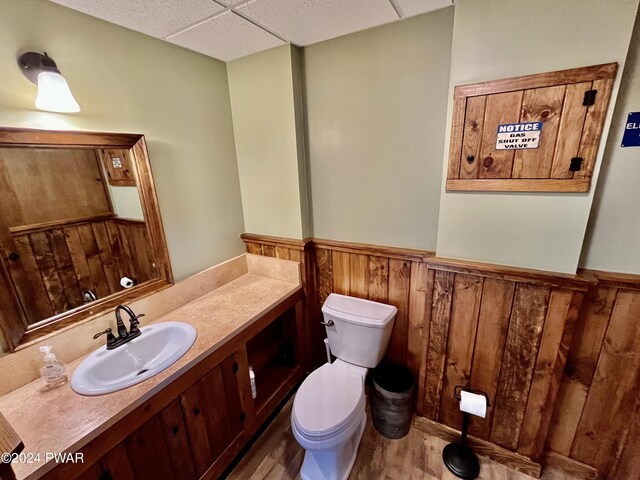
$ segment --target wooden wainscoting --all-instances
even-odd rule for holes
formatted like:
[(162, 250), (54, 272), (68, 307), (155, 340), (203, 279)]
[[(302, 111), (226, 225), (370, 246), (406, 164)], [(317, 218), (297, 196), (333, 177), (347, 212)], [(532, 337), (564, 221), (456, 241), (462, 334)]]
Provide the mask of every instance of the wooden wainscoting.
[(120, 279), (125, 276), (136, 279), (139, 284), (159, 276), (153, 272), (153, 255), (144, 222), (117, 218), (111, 214), (10, 228), (20, 261), (9, 264), (9, 270), (30, 325), (85, 304), (83, 293), (91, 290), (99, 299), (121, 291)]
[(547, 449), (560, 455), (594, 467), (606, 478), (621, 480), (637, 480), (640, 476), (640, 451), (637, 446), (640, 432), (640, 275), (623, 275), (592, 271), (599, 284), (591, 287), (586, 297), (579, 317), (557, 400), (547, 443)]
[(117, 228), (117, 238), (113, 240), (119, 240), (121, 257), (117, 251), (118, 241), (112, 242), (112, 251), (121, 276), (127, 276), (134, 279), (139, 283), (143, 283), (159, 276), (154, 266), (155, 259), (148, 233), (147, 227), (144, 221), (117, 217), (112, 220), (112, 224)]
[(449, 434), (462, 425), (458, 403), (452, 396), (454, 385), (463, 384), (488, 393), (491, 404), (486, 419), (472, 418), (470, 430), (475, 445), (482, 445), (484, 454), (532, 475), (541, 462), (562, 468), (581, 478), (595, 479), (599, 474), (614, 479), (640, 479), (640, 458), (635, 447), (640, 431), (640, 401), (636, 398), (640, 382), (640, 276), (584, 271), (571, 275), (433, 257), (433, 252), (314, 239), (302, 241), (243, 234), (248, 252), (301, 261), (307, 299), (307, 344), (312, 346), (313, 364), (324, 362), (320, 307), (331, 291), (393, 304), (399, 309), (386, 358), (409, 368), (420, 378), (417, 427)]
[[(426, 266), (423, 259), (434, 254), (429, 251), (415, 250), (313, 239), (316, 258), (317, 303), (320, 308), (331, 292), (373, 300), (394, 305), (398, 310), (386, 356), (388, 360), (408, 367), (413, 373), (416, 380), (419, 372), (426, 296)], [(322, 331), (322, 339), (326, 336)]]
[(537, 461), (541, 459), (554, 403), (583, 295), (590, 281), (573, 276), (436, 258), (427, 259), (427, 306), (420, 378), (418, 414), (453, 428), (460, 428), (462, 418), (458, 402), (452, 395), (455, 385), (467, 385), (488, 394), (491, 405), (485, 419), (472, 418), (470, 434)]

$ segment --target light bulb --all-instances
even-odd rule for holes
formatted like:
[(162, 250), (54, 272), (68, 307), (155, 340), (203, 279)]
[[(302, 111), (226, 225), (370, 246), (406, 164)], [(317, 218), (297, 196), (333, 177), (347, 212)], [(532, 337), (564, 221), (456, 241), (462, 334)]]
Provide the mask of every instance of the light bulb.
[(66, 81), (62, 75), (58, 73), (49, 71), (43, 71), (38, 76), (38, 92), (35, 104), (38, 109), (55, 112), (68, 113), (80, 112), (80, 108), (73, 96)]

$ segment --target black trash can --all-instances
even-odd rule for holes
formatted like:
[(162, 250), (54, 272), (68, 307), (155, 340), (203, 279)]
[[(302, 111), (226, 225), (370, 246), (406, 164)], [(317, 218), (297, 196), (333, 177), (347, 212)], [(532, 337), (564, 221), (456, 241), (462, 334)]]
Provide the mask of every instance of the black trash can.
[(371, 396), (371, 407), (373, 424), (378, 432), (388, 438), (397, 439), (404, 437), (409, 431), (411, 424), (413, 412), (413, 400), (415, 389), (415, 380), (411, 372), (405, 367), (388, 363), (383, 363), (374, 370), (372, 375), (373, 385)]

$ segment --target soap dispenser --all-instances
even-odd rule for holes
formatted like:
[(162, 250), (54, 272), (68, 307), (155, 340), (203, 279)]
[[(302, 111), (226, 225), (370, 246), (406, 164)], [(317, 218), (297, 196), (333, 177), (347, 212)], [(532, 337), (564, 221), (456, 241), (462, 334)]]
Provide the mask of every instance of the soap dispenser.
[(53, 387), (61, 385), (67, 382), (68, 380), (66, 373), (66, 367), (64, 363), (56, 357), (56, 355), (51, 351), (53, 346), (44, 346), (38, 348), (44, 355), (43, 360), (44, 364), (40, 369), (40, 373), (47, 386)]

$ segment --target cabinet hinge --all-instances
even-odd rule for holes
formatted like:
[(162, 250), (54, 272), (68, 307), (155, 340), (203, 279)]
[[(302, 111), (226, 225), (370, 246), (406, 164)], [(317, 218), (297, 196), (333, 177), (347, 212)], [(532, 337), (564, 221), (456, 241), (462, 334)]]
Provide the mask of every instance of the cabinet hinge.
[(583, 104), (581, 105), (586, 106), (590, 106), (595, 104), (595, 103), (597, 92), (596, 88), (591, 90), (587, 90), (584, 95)]
[(246, 415), (244, 411), (243, 410), (240, 414), (240, 421), (243, 422), (245, 421), (246, 417)]
[(233, 367), (232, 365), (232, 369), (233, 373), (237, 373), (239, 369), (239, 366), (237, 362), (234, 362)]
[(571, 159), (570, 164), (569, 171), (574, 172), (579, 171), (581, 170), (583, 161), (583, 157), (575, 157)]

